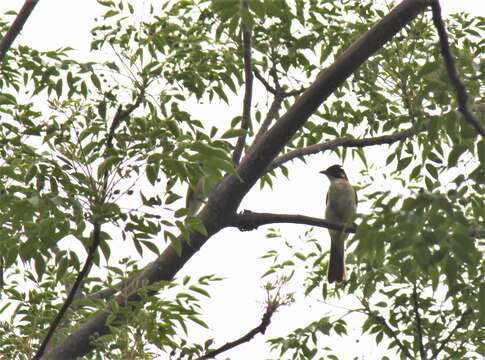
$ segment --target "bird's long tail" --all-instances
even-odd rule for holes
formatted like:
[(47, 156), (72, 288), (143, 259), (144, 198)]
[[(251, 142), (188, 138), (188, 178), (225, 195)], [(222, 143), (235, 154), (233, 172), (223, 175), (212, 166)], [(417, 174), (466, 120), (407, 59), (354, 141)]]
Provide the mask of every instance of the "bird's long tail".
[(346, 276), (345, 272), (344, 249), (344, 247), (339, 245), (332, 242), (330, 252), (330, 258), (328, 268), (328, 275), (327, 273), (329, 283), (333, 283), (334, 281), (339, 282), (344, 281)]

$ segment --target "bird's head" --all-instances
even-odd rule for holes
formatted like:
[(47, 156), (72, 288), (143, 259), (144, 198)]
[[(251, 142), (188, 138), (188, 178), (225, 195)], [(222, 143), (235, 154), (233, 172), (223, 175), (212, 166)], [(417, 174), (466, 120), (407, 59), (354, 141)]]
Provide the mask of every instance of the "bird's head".
[(333, 165), (329, 167), (325, 170), (319, 172), (325, 174), (329, 179), (330, 180), (337, 179), (341, 179), (348, 180), (347, 176), (342, 166), (338, 165)]

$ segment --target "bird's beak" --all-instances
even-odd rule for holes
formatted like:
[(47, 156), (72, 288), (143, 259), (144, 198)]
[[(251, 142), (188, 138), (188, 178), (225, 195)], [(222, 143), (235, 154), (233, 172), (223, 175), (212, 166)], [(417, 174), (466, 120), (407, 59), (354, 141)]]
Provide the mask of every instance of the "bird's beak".
[(321, 170), (323, 171), (318, 172), (322, 174), (327, 175), (327, 171), (325, 170)]

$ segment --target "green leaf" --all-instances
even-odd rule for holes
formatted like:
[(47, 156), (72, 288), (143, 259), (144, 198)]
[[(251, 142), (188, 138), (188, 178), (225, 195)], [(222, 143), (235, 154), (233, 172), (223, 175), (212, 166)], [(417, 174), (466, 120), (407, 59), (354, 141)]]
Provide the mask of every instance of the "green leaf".
[(227, 131), (222, 135), (222, 138), (232, 138), (241, 136), (247, 134), (247, 130), (243, 129), (231, 129)]
[(209, 235), (208, 234), (206, 229), (202, 221), (197, 217), (188, 217), (186, 220), (188, 226), (201, 234), (205, 236)]
[(97, 172), (98, 178), (100, 178), (104, 176), (109, 173), (112, 167), (119, 162), (120, 158), (118, 156), (114, 155), (106, 158), (99, 166)]
[(180, 239), (170, 232), (168, 231), (164, 231), (164, 237), (169, 239), (172, 247), (173, 247), (176, 253), (179, 257), (182, 255), (182, 243)]
[(146, 168), (146, 172), (147, 178), (152, 185), (156, 185), (155, 184), (158, 178), (159, 169), (160, 169), (158, 165), (148, 165)]
[(209, 293), (205, 290), (197, 286), (193, 285), (192, 285), (188, 287), (190, 290), (196, 292), (209, 298), (211, 297)]
[(467, 150), (466, 146), (460, 143), (461, 144), (455, 144), (453, 148), (448, 157), (448, 167), (452, 167), (456, 165), (460, 156)]
[(93, 73), (92, 73), (90, 77), (92, 82), (93, 82), (93, 85), (99, 90), (101, 90), (101, 84), (97, 75)]
[(200, 153), (211, 157), (212, 156), (218, 157), (222, 159), (228, 159), (228, 155), (226, 151), (220, 148), (209, 145), (202, 142), (194, 142), (191, 146), (192, 149)]
[(411, 162), (412, 161), (412, 157), (407, 157), (399, 160), (397, 166), (397, 171), (401, 171), (407, 167)]

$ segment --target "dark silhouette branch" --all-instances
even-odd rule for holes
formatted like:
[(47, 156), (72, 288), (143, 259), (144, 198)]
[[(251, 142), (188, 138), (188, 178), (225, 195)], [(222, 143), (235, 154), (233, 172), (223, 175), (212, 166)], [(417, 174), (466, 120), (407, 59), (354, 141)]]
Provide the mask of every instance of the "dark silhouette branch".
[(485, 136), (485, 128), (480, 121), (472, 112), (468, 106), (467, 101), (468, 101), (468, 97), (466, 89), (460, 77), (456, 68), (455, 62), (451, 53), (449, 41), (447, 33), (441, 14), (441, 9), (439, 0), (432, 0), (431, 5), (434, 25), (438, 32), (441, 49), (441, 53), (445, 63), (448, 75), (456, 93), (459, 111), (461, 112), (465, 119), (480, 135)]
[(316, 154), (325, 150), (334, 149), (338, 147), (363, 147), (386, 144), (390, 144), (415, 136), (417, 132), (414, 127), (388, 135), (384, 135), (376, 137), (357, 139), (350, 136), (338, 138), (321, 143), (302, 148), (295, 149), (274, 159), (268, 168), (268, 170), (272, 170), (293, 159), (303, 157), (307, 155)]
[(135, 110), (140, 106), (144, 98), (146, 88), (148, 83), (145, 81), (141, 86), (138, 94), (136, 98), (134, 103), (127, 106), (125, 110), (120, 104), (112, 121), (111, 125), (108, 132), (107, 139), (107, 148), (110, 149), (112, 148), (113, 144), (112, 144), (116, 130), (122, 122), (126, 120), (132, 113)]
[[(125, 289), (114, 300), (118, 305), (124, 306), (131, 301), (139, 300), (138, 288), (144, 284), (148, 285), (164, 280), (171, 280), (185, 264), (207, 241), (211, 237), (225, 226), (225, 221), (231, 218), (242, 200), (267, 169), (273, 160), (322, 103), (363, 63), (374, 54), (429, 5), (427, 0), (404, 0), (340, 55), (332, 65), (320, 73), (314, 83), (300, 95), (288, 110), (263, 136), (252, 152), (246, 154), (236, 169), (237, 174), (228, 174), (212, 190), (206, 204), (197, 215), (207, 229), (207, 236), (193, 231), (190, 237), (190, 245), (180, 237), (182, 245), (181, 255), (171, 246), (167, 247), (155, 261), (147, 265), (142, 272), (136, 274), (129, 287)], [(98, 336), (109, 333), (108, 319), (114, 314), (109, 306), (94, 315), (76, 329), (48, 354), (49, 359), (62, 359), (79, 357), (92, 351), (94, 347), (93, 341)]]
[(264, 133), (267, 131), (273, 120), (277, 119), (283, 100), (283, 96), (276, 94), (271, 105), (265, 118), (255, 137), (254, 142), (255, 143), (259, 141)]
[(266, 90), (274, 95), (278, 95), (278, 91), (272, 86), (269, 83), (256, 68), (253, 69), (255, 77), (262, 83)]
[(248, 211), (243, 211), (245, 212), (236, 215), (231, 219), (226, 222), (227, 226), (236, 227), (242, 231), (252, 231), (260, 226), (275, 223), (286, 223), (301, 224), (320, 227), (335, 230), (342, 230), (349, 233), (355, 233), (357, 226), (354, 224), (345, 224), (333, 222), (324, 219), (294, 214), (283, 214), (263, 213), (259, 213)]
[(25, 2), (11, 26), (0, 42), (0, 61), (3, 59), (18, 35), (22, 29), (33, 10), (39, 1), (40, 0), (26, 0)]
[(33, 360), (37, 360), (42, 357), (48, 345), (50, 340), (54, 334), (63, 317), (72, 303), (77, 293), (77, 292), (88, 273), (92, 265), (96, 251), (100, 242), (101, 225), (94, 221), (91, 239), (91, 244), (89, 247), (87, 257), (84, 265), (77, 277), (63, 305), (50, 325), (48, 331), (35, 355), (34, 354)]
[(441, 344), (440, 345), (433, 353), (432, 358), (434, 360), (438, 359), (438, 356), (445, 347), (448, 344), (455, 333), (463, 324), (466, 319), (469, 315), (473, 314), (473, 310), (469, 309), (463, 313), (455, 326), (450, 332), (446, 338), (437, 342)]
[(280, 277), (273, 283), (269, 283), (265, 286), (266, 294), (266, 309), (261, 320), (261, 322), (258, 326), (251, 330), (243, 336), (236, 340), (225, 344), (217, 349), (209, 351), (197, 360), (205, 360), (210, 359), (224, 352), (249, 341), (255, 337), (259, 333), (264, 334), (271, 321), (272, 315), (282, 306), (291, 304), (294, 300), (293, 295), (289, 294), (284, 295), (282, 292), (283, 287), (287, 284), (289, 277)]
[(274, 95), (278, 95), (284, 98), (288, 97), (297, 96), (301, 94), (306, 90), (305, 88), (289, 91), (284, 91), (277, 81), (277, 76), (275, 79), (276, 71), (273, 67), (270, 72), (270, 74), (273, 78), (275, 82), (275, 87), (269, 84), (269, 83), (262, 75), (257, 69), (253, 69), (255, 77), (261, 82), (267, 91)]
[(415, 359), (414, 358), (405, 345), (399, 340), (397, 331), (391, 328), (391, 327), (383, 317), (375, 314), (373, 314), (378, 320), (384, 328), (384, 331), (391, 337), (392, 337), (397, 346), (398, 346), (407, 359), (411, 359)]
[(421, 359), (422, 360), (426, 360), (427, 358), (426, 351), (424, 347), (423, 340), (423, 336), (421, 318), (419, 311), (419, 304), (417, 290), (417, 286), (415, 282), (413, 285), (412, 301), (413, 299), (413, 311), (415, 316), (416, 324), (416, 334), (419, 351)]
[(384, 317), (380, 315), (375, 311), (372, 310), (368, 302), (364, 297), (360, 301), (364, 308), (364, 313), (373, 318), (377, 320), (382, 326), (385, 334), (393, 339), (396, 344), (402, 352), (406, 358), (413, 360), (415, 358), (411, 354), (408, 349), (400, 340), (398, 336), (398, 332), (391, 327), (387, 322)]
[[(243, 110), (241, 122), (241, 129), (246, 131), (245, 133), (239, 136), (236, 145), (233, 155), (233, 162), (235, 165), (239, 164), (240, 159), (246, 143), (247, 131), (252, 127), (251, 126), (251, 108), (253, 85), (252, 60), (251, 53), (251, 31), (244, 22), (244, 18), (242, 18), (242, 28), (243, 50), (245, 81), (245, 92), (243, 102)], [(240, 5), (243, 11), (249, 9), (246, 0), (240, 0)]]
[(255, 336), (259, 333), (264, 334), (267, 328), (270, 324), (272, 315), (273, 315), (277, 308), (272, 306), (268, 305), (259, 325), (251, 330), (243, 336), (236, 340), (225, 344), (217, 349), (210, 351), (203, 356), (196, 360), (206, 360), (211, 359), (220, 354), (242, 344), (250, 341)]

